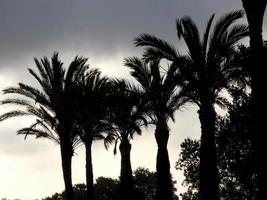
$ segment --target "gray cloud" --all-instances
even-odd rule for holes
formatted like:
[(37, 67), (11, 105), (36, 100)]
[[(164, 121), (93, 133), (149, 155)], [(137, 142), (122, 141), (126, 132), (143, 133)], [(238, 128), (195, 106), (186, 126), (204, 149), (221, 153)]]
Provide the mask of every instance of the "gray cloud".
[(242, 6), (239, 1), (220, 1), (220, 2), (204, 0), (205, 1), (186, 1), (170, 0), (166, 1), (154, 0), (138, 0), (134, 1), (116, 0), (111, 1), (103, 0), (78, 0), (74, 1), (68, 0), (45, 0), (28, 0), (24, 1), (14, 0), (6, 0), (1, 1), (0, 14), (0, 56), (2, 68), (4, 63), (13, 63), (16, 67), (16, 62), (26, 56), (31, 57), (49, 53), (55, 50), (66, 52), (68, 51), (80, 53), (84, 53), (88, 56), (95, 55), (101, 55), (107, 57), (120, 50), (124, 52), (131, 52), (135, 51), (132, 44), (132, 39), (140, 33), (145, 32), (161, 35), (163, 37), (171, 40), (175, 40), (175, 19), (184, 15), (191, 15), (200, 25), (205, 24), (209, 15), (214, 12), (222, 12)]
[[(200, 27), (203, 27), (211, 13), (215, 12), (219, 14), (237, 8), (241, 8), (241, 4), (239, 0), (216, 1), (170, 0), (166, 1), (156, 0), (138, 0), (134, 1), (116, 0), (109, 1), (105, 0), (78, 0), (74, 1), (70, 0), (28, 0), (24, 1), (16, 0), (2, 0), (0, 8), (0, 72), (7, 71), (15, 77), (19, 75), (23, 81), (26, 77), (26, 68), (34, 66), (33, 57), (51, 56), (53, 51), (59, 51), (62, 58), (67, 64), (76, 54), (81, 54), (93, 60), (92, 64), (98, 67), (103, 67), (115, 73), (119, 71), (124, 57), (134, 55), (139, 55), (142, 50), (133, 46), (132, 41), (134, 37), (143, 32), (155, 34), (175, 44), (178, 44), (175, 29), (175, 19), (187, 15), (192, 16)], [(104, 65), (105, 60), (112, 60), (117, 59), (112, 63), (113, 67), (99, 65)], [(16, 67), (16, 71), (12, 70)]]

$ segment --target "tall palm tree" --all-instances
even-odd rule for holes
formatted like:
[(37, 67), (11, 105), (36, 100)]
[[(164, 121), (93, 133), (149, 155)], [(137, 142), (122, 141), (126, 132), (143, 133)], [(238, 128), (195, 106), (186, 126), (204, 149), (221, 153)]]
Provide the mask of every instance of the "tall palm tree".
[(173, 200), (173, 187), (171, 179), (169, 157), (167, 147), (169, 136), (169, 128), (167, 123), (170, 118), (174, 121), (174, 112), (182, 106), (187, 100), (182, 94), (177, 87), (179, 84), (179, 75), (174, 64), (164, 68), (164, 67), (160, 65), (159, 60), (151, 62), (144, 62), (138, 58), (134, 57), (125, 59), (125, 65), (131, 69), (131, 74), (139, 84), (143, 92), (142, 97), (148, 109), (146, 113), (150, 119), (150, 123), (154, 124), (156, 128), (154, 133), (158, 148), (156, 161), (157, 177), (157, 183), (156, 200)]
[(67, 200), (73, 200), (73, 194), (71, 172), (71, 164), (74, 148), (77, 143), (77, 138), (74, 133), (75, 133), (72, 106), (72, 96), (71, 88), (73, 83), (77, 81), (78, 74), (83, 70), (85, 62), (82, 58), (76, 57), (71, 63), (67, 71), (63, 67), (63, 63), (59, 60), (57, 52), (53, 54), (50, 62), (46, 56), (39, 60), (35, 58), (35, 63), (38, 69), (38, 73), (31, 69), (28, 69), (30, 74), (37, 80), (39, 87), (34, 87), (20, 82), (17, 87), (10, 87), (3, 90), (4, 94), (14, 94), (19, 96), (7, 98), (0, 103), (5, 104), (13, 104), (18, 105), (22, 108), (20, 109), (8, 112), (0, 116), (0, 121), (10, 118), (20, 116), (34, 116), (37, 121), (28, 127), (18, 130), (18, 134), (32, 135), (36, 135), (36, 138), (43, 137), (51, 140), (59, 144), (61, 153), (63, 176), (65, 185), (66, 197)]
[(132, 140), (135, 133), (141, 135), (141, 125), (147, 125), (147, 121), (144, 117), (145, 111), (145, 106), (142, 105), (142, 99), (140, 93), (137, 88), (132, 85), (124, 80), (114, 80), (114, 86), (113, 93), (110, 97), (109, 110), (109, 115), (108, 119), (113, 128), (110, 133), (105, 139), (105, 143), (107, 148), (111, 143), (115, 142), (114, 151), (115, 155), (117, 151), (117, 145), (119, 141), (119, 147), (121, 158), (120, 183), (121, 184), (120, 191), (120, 199), (136, 199), (134, 196), (134, 186), (132, 170), (131, 163), (131, 145), (130, 140)]
[(86, 171), (87, 193), (87, 199), (93, 200), (94, 198), (93, 174), (92, 157), (92, 145), (95, 140), (100, 140), (105, 138), (104, 132), (108, 132), (111, 128), (111, 127), (107, 120), (108, 111), (107, 108), (108, 105), (107, 98), (112, 88), (112, 84), (111, 80), (106, 77), (102, 76), (100, 71), (96, 69), (90, 69), (83, 74), (76, 85), (75, 91), (76, 93), (76, 99), (74, 107), (75, 110), (74, 117), (76, 121), (78, 129), (80, 130), (78, 134), (85, 146), (86, 160)]
[(215, 129), (215, 125), (216, 113), (214, 107), (215, 103), (224, 103), (226, 99), (219, 95), (221, 90), (230, 86), (233, 80), (239, 77), (241, 81), (244, 76), (240, 76), (241, 68), (233, 66), (233, 57), (235, 50), (235, 46), (237, 42), (248, 34), (248, 29), (246, 25), (242, 24), (233, 24), (237, 20), (243, 16), (243, 11), (234, 11), (222, 16), (216, 23), (211, 33), (211, 26), (214, 18), (214, 14), (209, 18), (203, 37), (201, 38), (197, 27), (190, 17), (186, 16), (176, 21), (177, 34), (178, 38), (184, 40), (188, 48), (188, 52), (185, 56), (181, 57), (175, 48), (165, 41), (151, 35), (143, 34), (135, 39), (136, 46), (146, 46), (144, 56), (146, 60), (161, 59), (165, 58), (178, 66), (180, 72), (191, 90), (187, 95), (200, 107), (198, 112), (201, 125), (200, 178), (200, 189), (201, 199), (206, 200), (219, 200), (219, 183), (216, 162)]
[[(266, 198), (266, 193), (267, 189), (265, 177), (266, 175), (266, 165), (263, 158), (264, 156), (265, 148), (264, 135), (262, 131), (266, 129), (265, 125), (267, 120), (258, 114), (267, 112), (266, 108), (263, 112), (263, 105), (265, 104), (266, 100), (264, 92), (266, 83), (266, 64), (264, 60), (263, 40), (262, 35), (262, 30), (264, 14), (266, 8), (267, 0), (258, 0), (257, 2), (253, 2), (248, 0), (242, 0), (243, 6), (245, 10), (249, 26), (250, 45), (252, 56), (249, 68), (250, 69), (252, 86), (251, 84), (252, 94), (252, 116), (253, 122), (252, 134), (253, 144), (255, 151), (256, 162), (256, 166), (258, 173), (258, 184), (257, 199), (261, 200)], [(258, 66), (256, 68), (256, 62)]]

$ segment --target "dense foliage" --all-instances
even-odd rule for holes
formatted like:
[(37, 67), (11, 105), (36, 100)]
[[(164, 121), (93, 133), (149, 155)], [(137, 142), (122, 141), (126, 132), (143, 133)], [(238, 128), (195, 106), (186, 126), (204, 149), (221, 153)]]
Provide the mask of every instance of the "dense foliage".
[[(217, 152), (217, 165), (219, 170), (221, 199), (225, 200), (228, 199), (253, 199), (255, 196), (255, 172), (253, 164), (255, 162), (254, 159), (251, 143), (250, 133), (251, 129), (251, 115), (248, 111), (250, 106), (250, 99), (245, 94), (243, 96), (235, 99), (233, 104), (229, 109), (228, 114), (224, 117), (220, 117), (217, 121), (217, 125), (216, 142), (218, 151)], [(200, 158), (199, 156), (200, 142), (196, 140), (186, 139), (181, 145), (181, 151), (178, 162), (176, 164), (176, 168), (180, 170), (184, 170), (185, 179), (183, 183), (188, 188), (186, 192), (181, 195), (183, 200), (190, 199), (200, 199), (198, 194), (199, 184), (199, 164)]]
[[(156, 173), (148, 170), (149, 169), (139, 167), (134, 171), (134, 175), (135, 189), (134, 191), (135, 199), (142, 200), (154, 200), (156, 193)], [(95, 200), (116, 200), (120, 199), (119, 180), (110, 178), (102, 177), (98, 177), (94, 185), (95, 189)], [(77, 184), (73, 187), (75, 198), (77, 200), (82, 200), (86, 199), (86, 184)], [(44, 198), (43, 200), (64, 200), (64, 192), (62, 193), (56, 193), (49, 197)], [(178, 200), (178, 198), (175, 194), (173, 199)], [(174, 193), (176, 190), (174, 187), (173, 189)], [(172, 184), (175, 184), (174, 180)]]

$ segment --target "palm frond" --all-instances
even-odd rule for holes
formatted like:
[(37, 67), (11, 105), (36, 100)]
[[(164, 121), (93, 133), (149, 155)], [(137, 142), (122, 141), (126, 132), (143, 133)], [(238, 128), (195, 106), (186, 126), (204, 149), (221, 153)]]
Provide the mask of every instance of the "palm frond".
[(143, 55), (143, 58), (145, 61), (147, 63), (154, 60), (162, 59), (166, 59), (170, 61), (175, 61), (178, 57), (180, 55), (178, 51), (176, 54), (177, 54), (175, 57), (172, 55), (160, 49), (152, 47), (149, 47), (145, 48)]
[[(47, 76), (43, 78), (46, 78), (47, 82), (51, 83), (49, 84), (52, 85), (53, 77), (53, 72), (52, 68), (53, 63), (50, 62), (48, 58), (44, 56), (44, 57), (40, 59), (42, 65), (46, 75)], [(58, 53), (54, 53), (52, 57), (54, 59), (58, 59)]]
[(115, 142), (115, 141), (118, 137), (117, 133), (116, 135), (115, 132), (111, 132), (109, 133), (108, 133), (106, 137), (104, 139), (104, 145), (106, 149), (107, 150), (108, 150), (111, 144)]
[(36, 122), (35, 122), (27, 128), (24, 128), (17, 131), (17, 134), (22, 134), (22, 132), (25, 136), (24, 137), (25, 141), (30, 131), (34, 129), (40, 124), (40, 120), (37, 119)]
[(136, 132), (136, 134), (141, 135), (142, 133), (141, 127), (139, 123), (133, 123), (131, 127), (133, 128), (131, 128), (132, 130), (133, 131), (129, 131), (128, 136), (129, 134), (130, 139), (133, 139), (133, 136)]
[(243, 24), (239, 24), (235, 25), (226, 32), (225, 33), (225, 41), (222, 42), (226, 43), (226, 46), (231, 46), (235, 44), (242, 39), (248, 36), (249, 32), (248, 26)]
[(46, 138), (53, 141), (58, 144), (60, 143), (58, 138), (56, 138), (50, 135), (50, 133), (45, 131), (45, 130), (40, 129), (36, 128), (21, 128), (23, 129), (19, 129), (17, 132), (18, 135), (25, 135), (25, 140), (28, 135), (34, 135), (37, 139), (40, 138)]
[(31, 106), (31, 102), (24, 99), (12, 98), (8, 98), (1, 101), (1, 103), (2, 105), (7, 104), (19, 105), (24, 106)]
[(192, 59), (199, 62), (202, 57), (202, 50), (199, 32), (197, 26), (189, 16), (185, 16), (185, 17), (176, 20), (177, 35), (179, 39), (183, 38), (189, 50), (189, 53)]
[(208, 21), (208, 22), (206, 26), (205, 32), (204, 32), (202, 44), (203, 48), (203, 53), (206, 55), (208, 51), (207, 49), (208, 47), (208, 41), (210, 33), (211, 26), (214, 18), (215, 16), (215, 14), (212, 14)]
[(3, 93), (6, 94), (18, 94), (29, 98), (36, 102), (37, 100), (37, 95), (40, 100), (43, 96), (45, 100), (48, 104), (48, 100), (44, 94), (42, 94), (42, 92), (32, 87), (24, 85), (24, 83), (22, 86), (20, 82), (19, 87), (10, 87), (3, 90)]
[(21, 116), (27, 116), (25, 115), (29, 116), (31, 114), (28, 112), (23, 111), (15, 110), (17, 111), (12, 111), (5, 113), (0, 116), (0, 122), (10, 118)]
[(86, 58), (76, 56), (74, 60), (73, 60), (69, 66), (69, 67), (66, 73), (65, 80), (65, 90), (68, 91), (68, 88), (76, 82), (77, 84), (77, 81), (82, 81), (81, 79), (85, 78), (85, 71), (89, 69), (89, 65), (86, 65), (86, 63), (88, 59)]
[[(178, 54), (175, 48), (170, 44), (168, 42), (161, 39), (155, 36), (148, 34), (141, 34), (134, 39), (134, 43), (136, 46), (140, 46), (151, 47), (155, 49), (161, 50), (166, 55), (168, 55), (168, 58), (172, 60), (175, 60), (178, 56)], [(144, 56), (146, 55), (145, 53)]]
[(234, 22), (242, 18), (244, 14), (244, 11), (240, 10), (236, 10), (238, 11), (233, 11), (226, 14), (219, 18), (219, 19), (215, 25), (213, 32), (211, 36), (210, 43), (211, 52), (214, 52), (213, 48), (217, 48), (216, 47), (217, 44), (221, 44), (221, 40), (224, 36), (231, 25), (235, 23)]
[[(55, 115), (54, 117), (53, 112), (49, 111), (48, 111), (44, 108), (41, 106), (38, 107), (34, 106), (28, 106), (27, 108), (27, 112), (31, 115), (36, 117), (41, 121), (43, 121), (50, 126), (51, 129), (54, 129), (57, 121)], [(49, 127), (45, 128), (48, 129), (48, 128)], [(44, 128), (44, 125), (43, 126)]]
[[(38, 79), (37, 77), (38, 82), (40, 80), (44, 81), (47, 85), (51, 85), (51, 76), (52, 72), (51, 71), (51, 67), (49, 62), (47, 58), (44, 58), (39, 61), (37, 58), (34, 58), (35, 64), (38, 69), (40, 76), (40, 78), (37, 74)], [(34, 75), (33, 75), (34, 77), (36, 76)]]
[(143, 64), (143, 63), (139, 58), (135, 57), (129, 57), (131, 58), (127, 58), (124, 60), (124, 64), (125, 66), (130, 68), (131, 70), (131, 74), (140, 84), (144, 89), (148, 87), (150, 84), (151, 76), (151, 72), (147, 65)]
[(113, 154), (116, 155), (117, 153), (117, 147), (118, 143), (120, 140), (120, 138), (116, 138), (115, 143), (114, 141), (114, 145)]
[[(41, 104), (48, 105), (46, 106), (50, 105), (49, 99), (47, 97), (43, 92), (31, 86), (21, 83), (19, 83), (19, 88), (21, 89), (21, 94), (26, 96), (30, 98), (35, 100), (35, 101), (40, 103)], [(19, 94), (20, 91), (18, 90), (17, 90)]]
[(178, 110), (181, 110), (187, 103), (191, 103), (192, 102), (190, 98), (187, 94), (185, 90), (181, 89), (176, 93), (175, 93), (169, 101), (166, 109), (168, 112), (168, 114), (171, 118), (173, 122), (174, 120), (174, 112)]
[(46, 81), (49, 81), (45, 79), (38, 76), (36, 72), (29, 68), (28, 70), (31, 75), (35, 78), (46, 93), (48, 96), (49, 94), (49, 92), (51, 88), (50, 87), (50, 83)]
[(52, 57), (51, 60), (52, 67), (48, 69), (51, 69), (52, 71), (52, 76), (51, 85), (55, 88), (63, 88), (64, 81), (64, 77), (65, 71), (63, 67), (63, 63), (59, 60), (57, 51), (55, 52)]

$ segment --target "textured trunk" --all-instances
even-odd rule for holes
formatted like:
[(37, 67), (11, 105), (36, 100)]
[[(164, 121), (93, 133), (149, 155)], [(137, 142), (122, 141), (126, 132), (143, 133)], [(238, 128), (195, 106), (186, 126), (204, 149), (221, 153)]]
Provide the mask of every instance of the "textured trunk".
[(157, 177), (156, 200), (173, 200), (173, 187), (171, 179), (170, 169), (170, 165), (167, 147), (167, 145), (169, 137), (169, 130), (167, 124), (165, 120), (159, 120), (157, 124), (156, 125), (155, 136), (158, 148), (156, 164), (157, 176)]
[(199, 111), (199, 117), (201, 125), (201, 137), (200, 160), (200, 188), (199, 188), (201, 200), (220, 200), (219, 188), (219, 184), (217, 166), (216, 148), (215, 137), (215, 126), (216, 114), (212, 104), (207, 102), (210, 102), (203, 97)]
[(71, 167), (73, 151), (72, 149), (72, 145), (66, 142), (67, 143), (62, 142), (60, 146), (61, 148), (61, 155), (62, 163), (63, 175), (65, 187), (65, 199), (68, 200), (74, 200), (74, 197), (72, 185), (72, 174)]
[(266, 199), (267, 194), (266, 180), (264, 180), (267, 175), (266, 172), (267, 167), (264, 159), (266, 156), (264, 152), (266, 151), (265, 146), (266, 145), (264, 137), (266, 133), (266, 129), (265, 125), (267, 122), (266, 118), (262, 117), (266, 114), (267, 110), (265, 105), (266, 103), (266, 98), (264, 92), (266, 89), (266, 64), (264, 58), (264, 54), (262, 34), (262, 29), (264, 12), (266, 7), (266, 0), (259, 0), (256, 2), (249, 0), (242, 0), (243, 4), (247, 17), (249, 25), (250, 35), (250, 45), (252, 56), (250, 66), (251, 78), (252, 86), (251, 84), (252, 92), (252, 133), (251, 135), (253, 147), (255, 151), (255, 166), (258, 176), (257, 185), (258, 189), (257, 190), (256, 199), (261, 200)]
[(87, 193), (87, 200), (94, 200), (94, 193), (93, 176), (92, 159), (92, 154), (91, 150), (92, 144), (92, 140), (87, 140), (85, 143), (86, 162), (86, 175)]
[(132, 171), (130, 157), (131, 148), (131, 145), (128, 140), (127, 137), (125, 138), (123, 138), (121, 142), (119, 147), (121, 155), (121, 169), (120, 173), (121, 191), (121, 199), (134, 199), (133, 194), (133, 186), (134, 188)]

